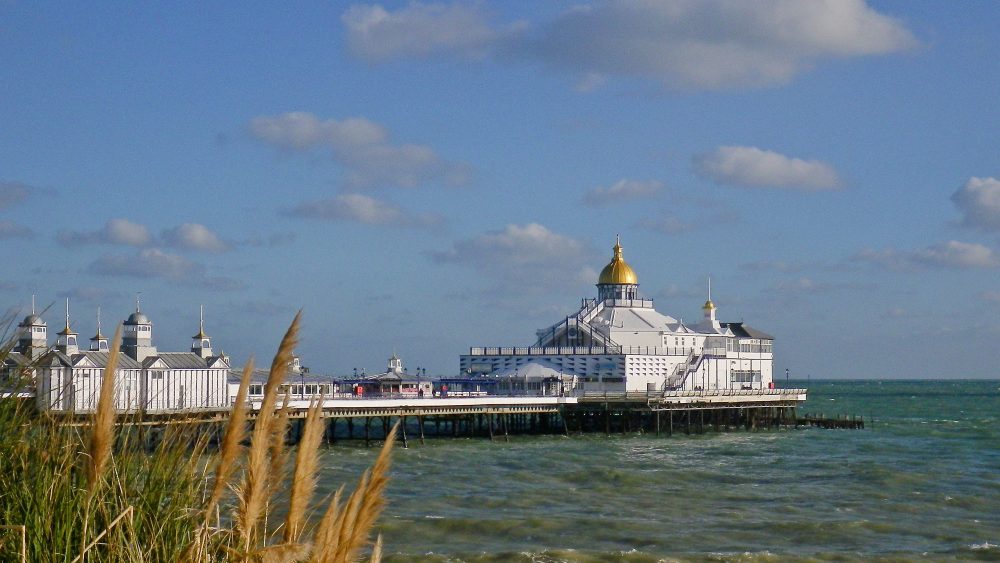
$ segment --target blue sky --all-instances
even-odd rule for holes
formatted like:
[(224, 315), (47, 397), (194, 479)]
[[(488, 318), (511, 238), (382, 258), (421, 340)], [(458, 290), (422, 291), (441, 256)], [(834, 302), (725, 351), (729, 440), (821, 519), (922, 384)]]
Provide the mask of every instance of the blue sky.
[(89, 337), (100, 305), (106, 326), (128, 315), (139, 291), (160, 349), (186, 349), (204, 303), (207, 330), (237, 363), (252, 354), (265, 361), (298, 307), (304, 309), (303, 363), (324, 374), (379, 369), (394, 349), (410, 366), (450, 375), (468, 346), (530, 344), (535, 330), (561, 318), (590, 295), (618, 233), (644, 293), (664, 312), (691, 322), (699, 317), (709, 275), (721, 320), (742, 320), (776, 336), (776, 370), (817, 377), (997, 377), (1000, 358), (1000, 60), (996, 2), (710, 2), (303, 3), (226, 5), (105, 3), (99, 6), (7, 2), (0, 9), (0, 303), (23, 314), (35, 293), (51, 327), (60, 328), (63, 298), (70, 297), (74, 328)]

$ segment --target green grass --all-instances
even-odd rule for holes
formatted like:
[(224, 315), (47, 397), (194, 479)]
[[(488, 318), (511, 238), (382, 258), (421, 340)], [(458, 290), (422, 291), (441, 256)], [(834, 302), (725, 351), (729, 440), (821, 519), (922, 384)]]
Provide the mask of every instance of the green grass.
[[(71, 418), (36, 412), (30, 399), (0, 398), (0, 525), (0, 558), (3, 562), (21, 560), (21, 532), (9, 526), (25, 526), (28, 562), (118, 561), (354, 561), (371, 548), (371, 532), (382, 509), (392, 440), (387, 440), (381, 455), (344, 504), (335, 499), (312, 499), (316, 455), (296, 455), (295, 467), (279, 470), (284, 465), (293, 465), (283, 443), (288, 418), (270, 410), (258, 418), (259, 432), (247, 433), (248, 420), (238, 413), (230, 419), (219, 447), (210, 446), (204, 426), (181, 424), (155, 428), (137, 425), (139, 418), (113, 419), (110, 385), (102, 393), (96, 412), (78, 425), (70, 424)], [(298, 315), (280, 345), (271, 369), (270, 404), (281, 409), (275, 394), (297, 340)], [(284, 522), (268, 521), (267, 513), (287, 512)], [(311, 424), (321, 424), (320, 409), (310, 409)], [(288, 495), (296, 497), (297, 510), (288, 511)], [(295, 533), (283, 533), (286, 522), (294, 522)], [(10, 346), (0, 346), (1, 360)], [(305, 514), (317, 515), (311, 523)], [(264, 508), (252, 515), (255, 505)], [(371, 558), (378, 560), (378, 548)]]

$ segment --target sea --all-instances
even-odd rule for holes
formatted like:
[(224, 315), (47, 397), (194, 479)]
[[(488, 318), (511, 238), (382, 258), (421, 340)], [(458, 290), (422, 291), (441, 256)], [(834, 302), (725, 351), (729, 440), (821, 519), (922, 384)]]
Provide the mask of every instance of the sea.
[[(1000, 380), (828, 380), (790, 383), (809, 388), (809, 398), (798, 413), (865, 416), (865, 430), (784, 429), (661, 436), (634, 433), (625, 435), (515, 436), (508, 442), (476, 438), (442, 438), (395, 449), (386, 509), (379, 523), (386, 561), (471, 562), (728, 561), (899, 561), (1000, 560)], [(377, 454), (377, 449), (340, 443), (323, 451), (320, 487), (327, 494), (346, 482), (349, 489)]]

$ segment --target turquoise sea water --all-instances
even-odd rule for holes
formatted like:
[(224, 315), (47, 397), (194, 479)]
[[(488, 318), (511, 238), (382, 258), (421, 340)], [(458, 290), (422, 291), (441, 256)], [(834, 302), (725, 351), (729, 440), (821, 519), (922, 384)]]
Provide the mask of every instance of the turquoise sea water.
[[(799, 411), (873, 415), (875, 422), (862, 431), (807, 429), (658, 437), (649, 435), (513, 437), (509, 443), (467, 438), (433, 440), (396, 451), (387, 507), (381, 526), (389, 561), (438, 561), (879, 560), (1000, 560), (1000, 381), (811, 381), (809, 402)], [(357, 477), (373, 460), (376, 450), (342, 444), (324, 451), (321, 484), (326, 492)]]

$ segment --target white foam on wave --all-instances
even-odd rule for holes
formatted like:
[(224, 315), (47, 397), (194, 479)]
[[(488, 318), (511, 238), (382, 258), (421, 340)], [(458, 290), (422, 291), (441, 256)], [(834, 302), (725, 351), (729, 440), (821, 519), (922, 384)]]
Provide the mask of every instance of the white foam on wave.
[(990, 543), (989, 541), (979, 544), (970, 544), (970, 549), (977, 550), (984, 550), (995, 549), (1000, 547), (1000, 545)]

